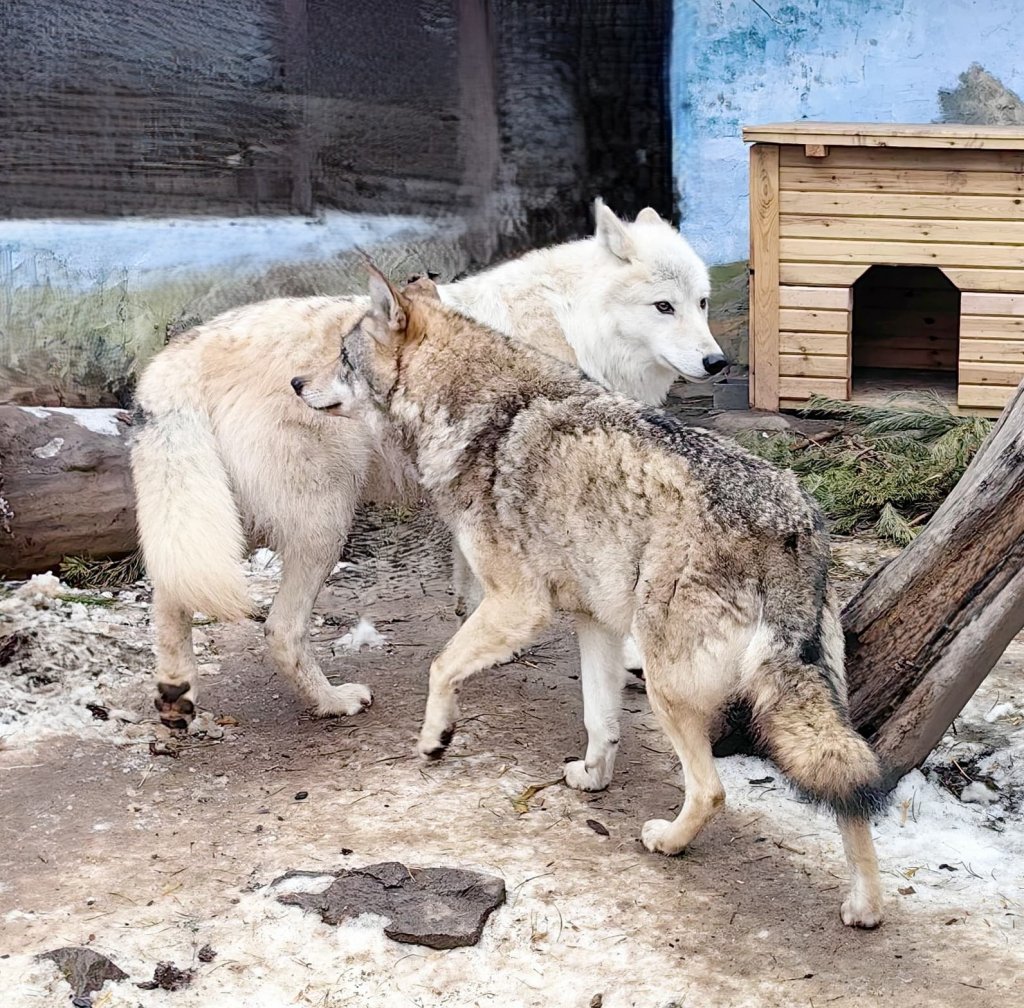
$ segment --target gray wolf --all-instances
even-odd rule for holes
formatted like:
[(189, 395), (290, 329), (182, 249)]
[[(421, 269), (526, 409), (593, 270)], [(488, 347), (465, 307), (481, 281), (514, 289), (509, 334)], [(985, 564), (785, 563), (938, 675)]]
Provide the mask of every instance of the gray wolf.
[[(415, 493), (413, 474), (373, 417), (335, 420), (305, 408), (288, 387), (292, 375), (324, 368), (337, 358), (339, 338), (366, 310), (360, 298), (313, 297), (273, 300), (228, 312), (175, 338), (147, 367), (138, 386), (139, 426), (131, 453), (140, 538), (154, 593), (157, 707), (166, 724), (183, 728), (195, 712), (199, 676), (190, 634), (195, 610), (224, 621), (243, 617), (251, 609), (239, 566), (247, 545), (266, 544), (278, 551), (283, 561), (282, 581), (265, 625), (268, 648), (278, 668), (320, 716), (356, 713), (372, 701), (369, 690), (356, 682), (333, 687), (321, 671), (310, 644), (307, 626), (318, 592), (338, 558), (359, 499), (384, 501)], [(677, 232), (648, 207), (631, 223), (622, 222), (598, 199), (595, 236), (532, 253), (440, 290), (444, 300), (491, 326), (583, 369), (594, 379), (647, 403), (661, 402), (675, 378), (706, 381), (727, 363), (707, 326), (708, 273), (702, 262)], [(475, 596), (468, 569), (456, 554), (455, 569), (460, 595)]]
[(565, 767), (567, 782), (582, 787), (591, 773), (609, 774), (617, 745), (623, 638), (631, 632), (643, 652), (650, 705), (683, 764), (686, 798), (676, 819), (645, 822), (641, 836), (646, 849), (671, 855), (682, 851), (721, 807), (725, 796), (712, 756), (710, 727), (730, 699), (748, 704), (756, 732), (775, 762), (803, 793), (835, 810), (853, 881), (840, 913), (845, 924), (871, 929), (881, 920), (881, 888), (868, 815), (882, 804), (877, 757), (848, 722), (841, 625), (828, 577), (829, 545), (821, 511), (794, 479), (720, 436), (680, 425), (667, 415), (611, 392), (562, 364), (445, 307), (425, 280), (399, 292), (375, 271), (370, 281), (371, 307), (345, 339), (337, 367), (296, 383), (308, 404), (354, 417), (369, 408), (392, 426), (481, 587), (483, 599), (431, 665), (428, 697), (418, 747), (425, 757), (440, 757), (456, 731), (458, 684), (529, 645), (559, 609), (575, 614), (586, 691), (605, 698), (585, 711), (588, 745), (585, 761)]

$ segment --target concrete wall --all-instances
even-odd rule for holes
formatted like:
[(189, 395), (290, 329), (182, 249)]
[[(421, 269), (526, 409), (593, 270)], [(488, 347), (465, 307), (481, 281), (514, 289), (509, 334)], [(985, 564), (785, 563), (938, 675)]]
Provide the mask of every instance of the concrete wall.
[(748, 253), (747, 151), (740, 137), (741, 125), (802, 119), (891, 122), (1024, 122), (1024, 107), (1017, 95), (1024, 92), (1024, 62), (1020, 58), (1021, 0), (959, 0), (941, 4), (930, 0), (676, 0), (671, 73), (674, 166), (684, 233), (711, 264), (745, 259)]
[(399, 277), (428, 267), (446, 278), (528, 248), (576, 237), (589, 229), (592, 198), (600, 193), (624, 215), (650, 204), (667, 214), (673, 205), (666, 66), (673, 0), (570, 0), (556, 5), (520, 0), (403, 0), (362, 6), (325, 0), (173, 0), (154, 5), (127, 0), (24, 0), (0, 9), (0, 180), (0, 400), (43, 405), (118, 405), (127, 401), (139, 370), (170, 333), (238, 304), (275, 296), (351, 292), (366, 279), (353, 247), (364, 246)]

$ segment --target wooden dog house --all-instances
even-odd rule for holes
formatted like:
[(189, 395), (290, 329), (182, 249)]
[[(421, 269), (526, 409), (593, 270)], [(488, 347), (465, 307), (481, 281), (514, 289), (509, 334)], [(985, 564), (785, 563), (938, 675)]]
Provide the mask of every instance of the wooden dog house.
[(750, 178), (751, 253), (750, 318), (751, 405), (769, 410), (800, 406), (814, 393), (845, 400), (872, 399), (881, 391), (918, 387), (945, 391), (961, 410), (998, 414), (1024, 375), (1024, 129), (1013, 127), (851, 124), (803, 122), (745, 127), (743, 139), (752, 143)]

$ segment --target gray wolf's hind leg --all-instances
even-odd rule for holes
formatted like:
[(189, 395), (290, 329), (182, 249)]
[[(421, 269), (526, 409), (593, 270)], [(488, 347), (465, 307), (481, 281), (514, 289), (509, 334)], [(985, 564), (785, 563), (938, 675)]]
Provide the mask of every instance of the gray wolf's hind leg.
[(517, 651), (531, 644), (538, 633), (550, 622), (550, 610), (534, 601), (525, 601), (513, 596), (498, 596), (488, 595), (458, 630), (431, 665), (426, 709), (417, 749), (422, 755), (432, 758), (441, 756), (453, 737), (458, 714), (457, 701), (457, 686), (467, 677), (509, 658)]
[[(648, 693), (652, 707), (662, 727), (675, 749), (682, 765), (685, 782), (685, 798), (682, 808), (674, 821), (655, 819), (647, 821), (642, 828), (641, 839), (648, 851), (676, 855), (686, 848), (724, 804), (725, 792), (715, 766), (709, 734), (713, 711), (699, 708), (674, 689), (662, 689), (653, 684), (660, 677), (648, 666)], [(669, 676), (678, 676), (678, 670), (669, 670)]]
[(281, 583), (265, 625), (265, 633), (271, 655), (278, 668), (290, 680), (318, 717), (357, 714), (372, 703), (372, 694), (366, 686), (356, 683), (334, 686), (327, 679), (314, 656), (309, 637), (309, 623), (317, 596), (336, 561), (342, 539), (325, 548), (318, 544), (289, 543), (282, 553), (283, 569)]
[(576, 621), (580, 652), (585, 724), (588, 740), (585, 759), (567, 763), (564, 768), (565, 781), (573, 789), (595, 791), (605, 789), (611, 781), (619, 740), (621, 694), (624, 678), (622, 638), (588, 617), (578, 615)]
[(841, 906), (840, 915), (845, 925), (869, 929), (877, 926), (883, 917), (883, 897), (876, 852), (870, 830), (870, 814), (884, 805), (881, 768), (869, 744), (851, 727), (843, 705), (836, 703), (819, 668), (780, 656), (772, 674), (763, 677), (767, 683), (786, 683), (786, 690), (766, 690), (754, 712), (755, 725), (774, 762), (805, 794), (834, 809), (851, 875), (851, 888)]
[(840, 815), (837, 819), (851, 876), (851, 889), (841, 906), (840, 916), (844, 925), (868, 929), (873, 929), (881, 923), (883, 912), (883, 901), (877, 856), (871, 834), (869, 820), (865, 817), (847, 817)]
[(166, 726), (176, 729), (186, 729), (193, 719), (197, 705), (199, 675), (193, 647), (192, 634), (193, 613), (172, 602), (159, 587), (155, 587), (153, 595), (153, 620), (155, 631), (156, 669), (156, 692), (155, 706), (161, 720)]

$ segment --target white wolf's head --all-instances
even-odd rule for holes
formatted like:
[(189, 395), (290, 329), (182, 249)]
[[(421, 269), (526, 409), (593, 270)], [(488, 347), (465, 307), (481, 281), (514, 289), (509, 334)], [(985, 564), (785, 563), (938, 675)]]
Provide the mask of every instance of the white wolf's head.
[(650, 402), (661, 403), (672, 382), (680, 376), (691, 382), (705, 381), (720, 373), (728, 364), (707, 323), (710, 282), (707, 267), (677, 230), (650, 207), (641, 210), (634, 223), (621, 221), (599, 198), (595, 202), (596, 229), (593, 241), (603, 261), (587, 280), (587, 300), (597, 313), (593, 343), (582, 348), (580, 365), (589, 373), (612, 386)]

